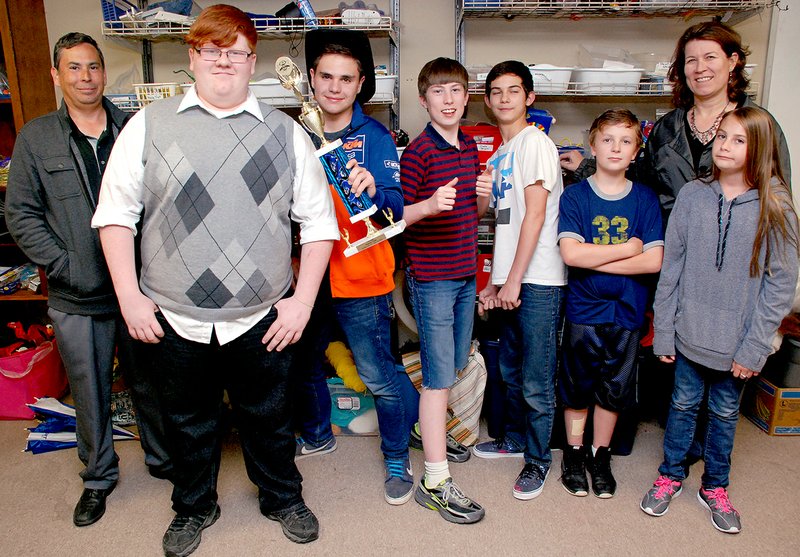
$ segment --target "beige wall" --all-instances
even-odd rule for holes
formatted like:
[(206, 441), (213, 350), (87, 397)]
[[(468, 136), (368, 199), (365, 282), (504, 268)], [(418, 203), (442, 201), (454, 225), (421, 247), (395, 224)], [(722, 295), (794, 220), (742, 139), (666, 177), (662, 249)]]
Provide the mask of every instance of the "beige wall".
[[(630, 19), (585, 19), (580, 21), (562, 20), (472, 20), (466, 22), (467, 43), (466, 56), (467, 64), (492, 64), (512, 57), (527, 63), (578, 64), (578, 44), (624, 48), (633, 53), (653, 52), (668, 59), (678, 35), (690, 23), (678, 18)], [(417, 73), (425, 62), (437, 56), (455, 56), (455, 0), (402, 0), (400, 17), (400, 93), (401, 126), (412, 137), (419, 133), (427, 122), (427, 115), (418, 102), (416, 88)], [(51, 46), (58, 37), (67, 32), (77, 30), (93, 35), (99, 40), (107, 60), (109, 86), (126, 74), (137, 73), (141, 77), (140, 42), (101, 38), (101, 3), (97, 0), (44, 0)], [(600, 111), (613, 105), (628, 106), (642, 118), (654, 119), (656, 107), (668, 107), (668, 98), (622, 98), (583, 99), (575, 97), (554, 102), (541, 95), (535, 105), (550, 110), (558, 121), (549, 134), (556, 141), (582, 142), (582, 131)], [(755, 81), (763, 81), (770, 26), (770, 10), (765, 15), (751, 18), (736, 27), (752, 49), (751, 61), (756, 63)], [(186, 47), (175, 40), (153, 44), (155, 81), (183, 81), (183, 76), (173, 76), (173, 70), (187, 69)], [(290, 41), (272, 39), (260, 41), (256, 75), (270, 72), (276, 56), (290, 54)], [(237, 0), (235, 4), (248, 11), (273, 13), (287, 3), (283, 0)], [(388, 40), (372, 39), (376, 63), (388, 63)], [(476, 97), (470, 104), (470, 119), (488, 120), (480, 97)], [(314, 0), (315, 9), (320, 10), (337, 6), (338, 0)], [(375, 109), (372, 114), (388, 124), (386, 109)], [(777, 95), (782, 85), (777, 79), (770, 94)], [(388, 13), (388, 0), (375, 0)], [(202, 7), (216, 0), (196, 0)], [(303, 65), (302, 40), (298, 62)], [(789, 40), (795, 44), (798, 40), (794, 32)], [(131, 90), (127, 81), (122, 89)]]
[(763, 100), (780, 124), (787, 138), (793, 163), (792, 180), (796, 206), (800, 207), (800, 113), (797, 109), (797, 92), (800, 88), (800, 65), (797, 60), (799, 42), (797, 30), (800, 29), (800, 6), (792, 4), (794, 9), (777, 12), (772, 25), (770, 57), (766, 65), (765, 80), (765, 96)]

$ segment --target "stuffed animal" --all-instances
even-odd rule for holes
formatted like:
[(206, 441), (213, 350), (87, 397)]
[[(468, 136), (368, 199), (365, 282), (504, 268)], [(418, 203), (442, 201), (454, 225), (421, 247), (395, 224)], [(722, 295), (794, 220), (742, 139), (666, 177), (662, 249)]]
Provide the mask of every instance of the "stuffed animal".
[(335, 341), (330, 343), (325, 352), (326, 357), (338, 376), (342, 379), (345, 386), (357, 392), (362, 393), (366, 392), (367, 388), (358, 375), (351, 351), (341, 341)]

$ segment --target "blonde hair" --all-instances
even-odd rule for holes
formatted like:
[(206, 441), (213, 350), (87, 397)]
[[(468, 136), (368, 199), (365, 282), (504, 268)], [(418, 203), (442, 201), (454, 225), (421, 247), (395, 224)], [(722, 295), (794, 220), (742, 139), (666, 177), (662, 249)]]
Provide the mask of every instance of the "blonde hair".
[[(764, 271), (769, 273), (769, 265), (771, 257), (770, 238), (783, 238), (794, 250), (798, 250), (797, 219), (787, 182), (781, 170), (778, 142), (771, 116), (761, 108), (749, 106), (735, 109), (724, 116), (721, 123), (730, 118), (737, 120), (745, 130), (747, 145), (744, 172), (744, 180), (747, 186), (758, 191), (760, 202), (760, 213), (750, 263), (750, 277), (757, 277), (761, 272), (759, 258), (762, 247), (765, 251)], [(713, 165), (713, 177), (718, 180), (720, 174), (719, 169)]]

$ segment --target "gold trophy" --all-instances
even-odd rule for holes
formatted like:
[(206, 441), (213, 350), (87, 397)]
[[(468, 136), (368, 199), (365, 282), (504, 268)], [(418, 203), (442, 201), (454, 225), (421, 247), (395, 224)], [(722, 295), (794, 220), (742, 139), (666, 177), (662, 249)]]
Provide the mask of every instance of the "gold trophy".
[(324, 137), (324, 118), (321, 108), (314, 102), (308, 101), (303, 97), (299, 87), (302, 77), (299, 67), (288, 57), (279, 57), (275, 64), (276, 72), (284, 88), (293, 92), (302, 107), (299, 119), (304, 128), (320, 139), (322, 146), (315, 153), (322, 164), (330, 184), (336, 191), (348, 212), (352, 223), (363, 220), (368, 231), (364, 238), (351, 243), (347, 231), (343, 230), (343, 238), (348, 245), (343, 253), (348, 257), (375, 245), (402, 232), (406, 225), (404, 220), (394, 222), (391, 209), (382, 213), (390, 224), (382, 229), (377, 229), (369, 218), (378, 210), (365, 191), (356, 197), (347, 178), (350, 172), (346, 167), (349, 160), (343, 148), (341, 138), (331, 142)]

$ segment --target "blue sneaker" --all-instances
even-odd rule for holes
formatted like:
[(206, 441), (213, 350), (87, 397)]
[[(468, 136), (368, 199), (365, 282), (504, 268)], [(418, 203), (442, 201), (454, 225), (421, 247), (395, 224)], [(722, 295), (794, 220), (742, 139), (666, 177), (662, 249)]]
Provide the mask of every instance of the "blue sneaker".
[(409, 459), (395, 459), (385, 458), (386, 477), (384, 487), (386, 502), (392, 505), (400, 505), (406, 503), (411, 497), (413, 493), (413, 473)]
[(481, 443), (474, 446), (473, 451), (476, 457), (488, 459), (505, 458), (524, 458), (524, 451), (508, 438), (503, 437), (494, 440)]
[(296, 446), (295, 461), (310, 456), (319, 456), (333, 452), (337, 447), (336, 439), (333, 435), (329, 440), (319, 445), (314, 445), (306, 441), (301, 437), (296, 438), (297, 445)]
[(516, 480), (513, 490), (513, 496), (518, 499), (523, 500), (530, 500), (537, 497), (542, 491), (547, 477), (549, 474), (549, 469), (534, 463), (526, 463)]

